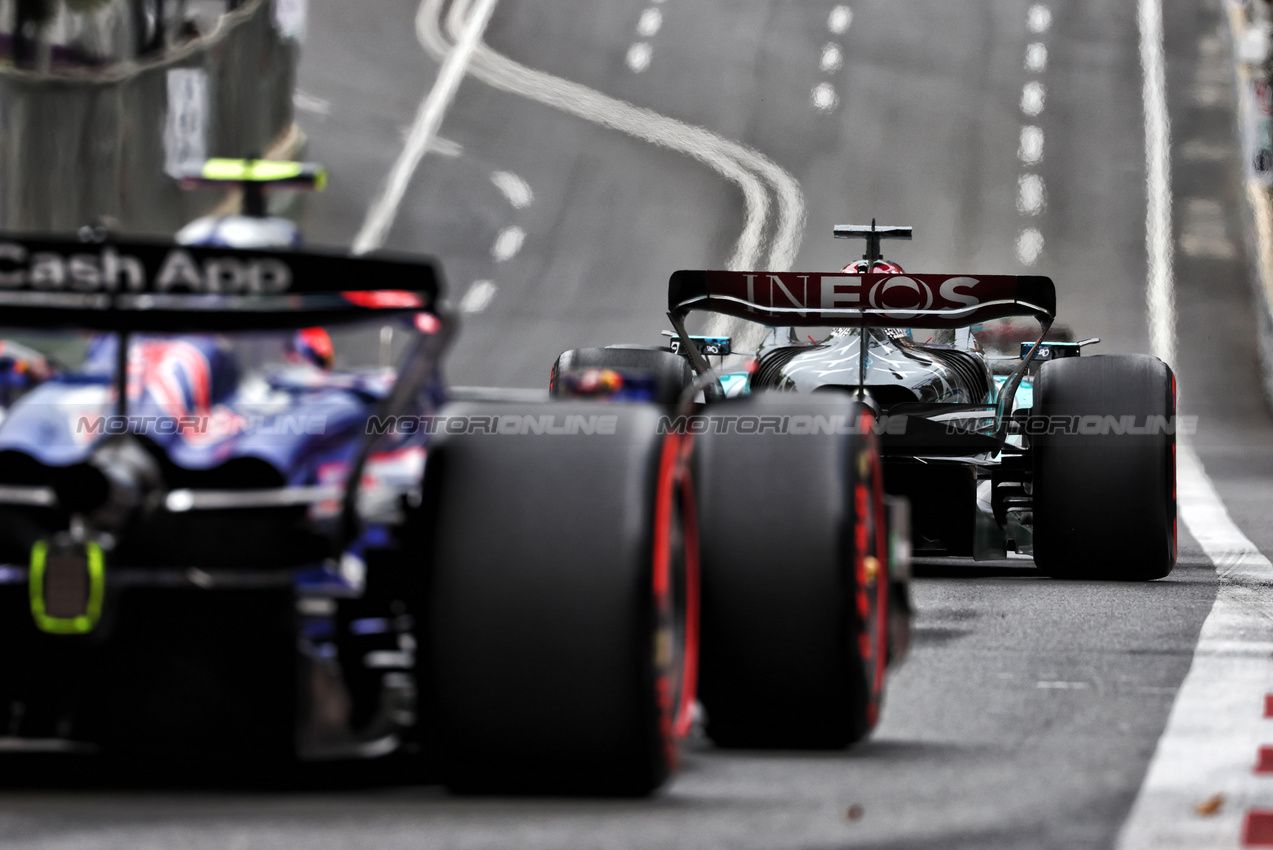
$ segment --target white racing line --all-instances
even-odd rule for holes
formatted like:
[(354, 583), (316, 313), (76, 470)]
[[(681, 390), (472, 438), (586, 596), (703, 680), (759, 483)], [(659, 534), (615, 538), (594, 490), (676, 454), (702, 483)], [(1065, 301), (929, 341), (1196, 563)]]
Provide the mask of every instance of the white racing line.
[[(776, 196), (778, 210), (774, 213), (774, 234), (765, 268), (787, 271), (794, 262), (804, 227), (804, 202), (798, 183), (790, 174), (756, 151), (705, 130), (631, 104), (576, 83), (526, 67), (479, 43), (473, 51), (469, 73), (492, 87), (527, 98), (588, 121), (695, 158), (740, 187), (744, 201), (744, 226), (727, 267), (738, 270), (758, 268), (764, 246), (764, 230), (770, 215), (769, 190)], [(454, 0), (443, 20), (443, 0), (423, 0), (415, 23), (420, 44), (435, 58), (442, 59), (452, 54), (451, 37), (457, 48), (484, 0)]]
[(454, 98), (473, 54), (494, 11), (497, 0), (476, 0), (477, 4), (465, 31), (457, 41), (454, 49), (447, 52), (433, 89), (421, 103), (404, 148), (394, 165), (384, 188), (372, 205), (351, 247), (354, 254), (364, 254), (382, 247), (393, 224), (409, 183), (424, 155), (436, 138), (447, 109)]
[[(498, 0), (453, 0), (444, 20), (442, 10), (445, 0), (422, 0), (416, 19), (417, 36), (424, 49), (442, 63), (436, 84), (421, 104), (403, 150), (353, 242), (353, 253), (367, 253), (383, 246), (411, 179), (424, 155), (435, 144), (442, 120), (466, 73), (495, 88), (522, 96), (575, 116), (695, 158), (738, 186), (743, 196), (744, 224), (727, 267), (737, 271), (761, 268), (766, 224), (772, 223), (774, 233), (763, 268), (778, 271), (790, 270), (799, 249), (805, 222), (804, 200), (798, 182), (786, 171), (756, 151), (705, 130), (625, 102), (567, 80), (520, 65), (488, 48), (481, 39)], [(764, 330), (758, 326), (725, 317), (712, 316), (707, 333), (740, 337), (739, 344), (756, 346)], [(771, 214), (770, 192), (777, 202)]]
[[(740, 188), (743, 200), (743, 227), (726, 267), (737, 270), (757, 269), (790, 270), (799, 249), (805, 222), (804, 200), (798, 182), (786, 171), (756, 151), (708, 131), (612, 97), (572, 81), (526, 67), (492, 50), (479, 40), (472, 50), (467, 73), (495, 88), (527, 98), (588, 121), (695, 158)], [(416, 18), (417, 37), (430, 55), (445, 62), (459, 50), (483, 10), (482, 0), (454, 0), (443, 17), (444, 0), (423, 0)], [(740, 348), (757, 344), (764, 331), (756, 325), (713, 315), (707, 333), (739, 337)], [(765, 230), (771, 224), (773, 235), (765, 258)]]
[[(1216, 568), (1219, 581), (1216, 599), (1201, 629), (1190, 670), (1183, 681), (1117, 846), (1123, 850), (1178, 848), (1192, 850), (1253, 846), (1263, 821), (1257, 806), (1273, 802), (1273, 778), (1254, 773), (1260, 745), (1273, 742), (1273, 720), (1265, 719), (1265, 699), (1273, 684), (1273, 611), (1269, 605), (1273, 565), (1233, 522), (1192, 447), (1181, 441), (1177, 456), (1180, 517)], [(1162, 0), (1138, 0), (1144, 92), (1147, 183), (1148, 310), (1152, 351), (1170, 364), (1175, 358), (1175, 332), (1169, 125), (1164, 73)]]

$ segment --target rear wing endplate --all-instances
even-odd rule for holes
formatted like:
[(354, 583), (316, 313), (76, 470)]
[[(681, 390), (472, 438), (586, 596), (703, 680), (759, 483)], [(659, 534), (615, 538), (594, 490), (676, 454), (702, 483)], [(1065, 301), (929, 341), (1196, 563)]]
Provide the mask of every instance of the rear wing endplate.
[(403, 256), (351, 257), (341, 253), (310, 249), (274, 251), (175, 245), (169, 242), (133, 239), (86, 242), (63, 236), (36, 236), (0, 233), (0, 325), (29, 328), (82, 328), (87, 330), (157, 332), (281, 329), (355, 321), (372, 313), (436, 312), (441, 284), (441, 273), (432, 259)]
[(1044, 276), (964, 275), (922, 274), (917, 275), (771, 272), (697, 271), (681, 270), (671, 275), (668, 300), (670, 314), (680, 317), (699, 309), (772, 325), (806, 326), (955, 328), (1011, 316), (1030, 316), (1049, 324), (1056, 314), (1054, 282)]

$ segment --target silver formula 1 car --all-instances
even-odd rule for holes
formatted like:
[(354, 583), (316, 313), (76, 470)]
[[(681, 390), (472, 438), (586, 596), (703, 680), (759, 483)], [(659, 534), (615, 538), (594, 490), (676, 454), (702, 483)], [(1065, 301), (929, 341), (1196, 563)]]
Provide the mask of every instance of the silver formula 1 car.
[[(1042, 572), (1059, 577), (1146, 580), (1168, 575), (1176, 560), (1175, 445), (1175, 379), (1169, 366), (1151, 356), (1079, 356), (1089, 343), (1057, 325), (1054, 283), (1046, 277), (966, 274), (909, 274), (881, 257), (881, 240), (912, 237), (910, 227), (836, 226), (835, 236), (866, 239), (868, 252), (839, 272), (679, 271), (671, 276), (668, 299), (672, 344), (661, 348), (625, 345), (565, 351), (555, 363), (549, 381), (554, 394), (570, 396), (593, 390), (599, 373), (615, 372), (611, 385), (643, 375), (663, 403), (678, 410), (672, 424), (698, 441), (703, 581), (702, 695), (711, 736), (722, 742), (800, 742), (801, 712), (818, 705), (834, 716), (834, 698), (816, 694), (816, 682), (834, 681), (837, 648), (862, 638), (862, 618), (828, 616), (820, 601), (851, 598), (871, 572), (850, 567), (861, 553), (851, 548), (823, 561), (808, 552), (812, 516), (827, 520), (850, 512), (840, 500), (841, 484), (878, 460), (884, 490), (909, 502), (911, 545), (916, 555), (1003, 559), (1010, 550), (1031, 556)], [(839, 434), (847, 450), (838, 455), (791, 449), (817, 434)], [(755, 352), (736, 352), (739, 320), (764, 326)], [(718, 317), (702, 336), (688, 333), (686, 319), (698, 311)], [(812, 622), (824, 627), (818, 636), (801, 632)]]

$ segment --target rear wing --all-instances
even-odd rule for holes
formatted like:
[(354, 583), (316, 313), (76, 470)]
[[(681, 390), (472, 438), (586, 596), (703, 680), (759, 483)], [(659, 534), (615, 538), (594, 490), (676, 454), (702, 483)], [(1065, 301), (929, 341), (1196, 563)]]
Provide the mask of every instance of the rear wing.
[(247, 216), (262, 217), (267, 216), (266, 193), (276, 191), (323, 191), (327, 181), (327, 170), (319, 164), (281, 161), (244, 159), (211, 159), (198, 166), (186, 169), (179, 176), (179, 184), (186, 189), (223, 189), (236, 186), (242, 190), (242, 212)]
[(0, 233), (0, 322), (1, 326), (32, 328), (76, 328), (105, 331), (168, 332), (284, 329), (356, 321), (371, 314), (436, 312), (441, 285), (441, 273), (431, 259), (402, 256), (351, 257), (341, 253), (311, 249), (270, 251), (178, 245), (163, 241), (134, 239), (87, 242), (64, 236), (37, 236)]
[(321, 191), (326, 187), (327, 173), (323, 166), (313, 163), (265, 160), (211, 159), (196, 167), (186, 169), (180, 174), (179, 181), (183, 188), (225, 188), (225, 184), (258, 184), (268, 190), (304, 190)]
[(784, 326), (807, 326), (956, 328), (1009, 316), (1031, 316), (1048, 325), (1055, 317), (1055, 287), (1049, 278), (1041, 276), (987, 276), (867, 274), (863, 275), (781, 272), (679, 271), (672, 274), (668, 294), (669, 313), (680, 318), (695, 310), (715, 312), (753, 321)]

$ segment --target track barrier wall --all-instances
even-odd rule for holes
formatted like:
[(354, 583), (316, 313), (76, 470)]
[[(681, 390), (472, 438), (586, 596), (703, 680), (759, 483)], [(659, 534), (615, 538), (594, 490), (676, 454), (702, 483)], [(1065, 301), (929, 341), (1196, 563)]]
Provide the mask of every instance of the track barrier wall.
[(225, 192), (182, 190), (173, 175), (180, 166), (212, 157), (294, 155), (300, 136), (292, 121), (298, 42), (279, 33), (274, 0), (251, 0), (223, 16), (208, 33), (173, 47), (151, 60), (118, 63), (104, 68), (67, 69), (46, 75), (0, 66), (0, 230), (47, 232), (73, 230), (85, 225), (102, 224), (122, 233), (167, 235), (225, 200)]
[(1270, 47), (1273, 30), (1273, 8), (1268, 0), (1227, 0), (1226, 8), (1236, 73), (1238, 130), (1245, 164), (1243, 177), (1245, 229), (1253, 260), (1253, 305), (1255, 309), (1263, 389), (1267, 404), (1273, 409), (1273, 52)]

